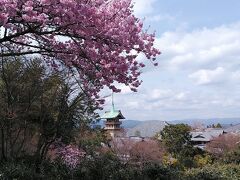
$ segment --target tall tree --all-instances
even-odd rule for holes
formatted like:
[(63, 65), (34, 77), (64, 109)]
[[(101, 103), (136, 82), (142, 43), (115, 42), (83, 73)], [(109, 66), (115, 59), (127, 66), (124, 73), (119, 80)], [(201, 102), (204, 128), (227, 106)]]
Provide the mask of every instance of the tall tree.
[(45, 158), (49, 148), (57, 139), (67, 144), (74, 140), (73, 136), (76, 130), (82, 128), (90, 123), (92, 119), (95, 119), (96, 115), (94, 112), (95, 109), (88, 98), (78, 87), (72, 76), (68, 76), (68, 72), (64, 71), (61, 72), (52, 70), (43, 65), (40, 60), (33, 60), (13, 59), (10, 58), (2, 60), (0, 68), (0, 127), (1, 132), (0, 136), (1, 142), (0, 146), (1, 150), (1, 154), (0, 157), (4, 159), (15, 159), (26, 154), (31, 156), (35, 156), (37, 167)]
[(181, 152), (185, 147), (191, 144), (190, 142), (191, 138), (190, 131), (191, 129), (192, 128), (187, 125), (183, 124), (177, 124), (175, 125), (171, 125), (165, 126), (161, 133), (163, 143), (167, 146), (166, 147), (170, 153), (177, 154)]
[(141, 53), (145, 54), (147, 58), (154, 61), (159, 53), (153, 46), (155, 35), (143, 31), (143, 23), (133, 15), (133, 4), (131, 0), (13, 0), (0, 0), (0, 45), (2, 57), (35, 54), (40, 55), (53, 66), (58, 68), (60, 62), (77, 72), (79, 81), (84, 89), (88, 89), (87, 93), (96, 97), (98, 93), (105, 85), (115, 91), (119, 91), (113, 84), (114, 81), (128, 85), (135, 91), (140, 83), (138, 77), (144, 64), (140, 63), (136, 60), (137, 55)]
[(161, 133), (163, 143), (164, 143), (168, 151), (169, 152), (179, 161), (181, 166), (190, 168), (194, 167), (195, 163), (194, 156), (203, 154), (203, 151), (197, 148), (194, 148), (192, 144), (191, 143), (191, 135), (190, 133), (191, 127), (187, 125), (183, 124), (177, 124), (175, 125), (169, 125), (165, 127)]
[(222, 125), (220, 123), (216, 123), (218, 124), (214, 127), (217, 128), (222, 128)]
[(212, 154), (217, 157), (220, 157), (227, 153), (232, 151), (238, 147), (240, 143), (240, 135), (236, 134), (232, 134), (231, 133), (227, 134), (224, 134), (220, 136), (215, 138), (210, 142), (207, 144), (206, 149), (206, 150)]

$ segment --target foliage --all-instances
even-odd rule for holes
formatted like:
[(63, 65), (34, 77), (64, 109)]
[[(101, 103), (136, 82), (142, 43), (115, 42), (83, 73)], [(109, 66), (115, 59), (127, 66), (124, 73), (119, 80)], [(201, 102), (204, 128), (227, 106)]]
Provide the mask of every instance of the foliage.
[(115, 91), (119, 91), (113, 83), (115, 81), (129, 85), (134, 92), (140, 84), (138, 77), (140, 74), (140, 69), (145, 65), (136, 61), (137, 55), (141, 53), (146, 55), (147, 58), (154, 60), (159, 53), (153, 46), (155, 35), (143, 31), (143, 23), (133, 15), (132, 4), (132, 0), (96, 0), (92, 1), (76, 0), (0, 0), (0, 25), (1, 35), (0, 40), (1, 56), (4, 57), (34, 54), (40, 55), (54, 67), (59, 68), (59, 63), (63, 64), (79, 74), (77, 77), (80, 82), (83, 89), (89, 89), (85, 92), (97, 98), (97, 94), (105, 85)]
[(196, 158), (193, 157), (198, 156), (200, 156), (204, 154), (204, 153), (201, 149), (193, 147), (191, 143), (190, 127), (188, 125), (182, 124), (178, 124), (174, 125), (170, 125), (165, 127), (161, 133), (162, 142), (166, 147), (166, 148), (170, 154), (165, 159), (165, 164), (173, 165), (178, 167), (179, 168), (190, 168), (195, 167), (199, 165), (199, 162), (196, 162)]
[(0, 179), (22, 179), (26, 180), (39, 179), (41, 178), (41, 175), (36, 173), (34, 167), (33, 167), (22, 162), (18, 163), (13, 161), (11, 162), (0, 163)]
[(197, 162), (195, 157), (198, 156), (202, 156), (203, 158), (204, 154), (204, 151), (198, 148), (193, 147), (192, 145), (187, 145), (189, 146), (185, 146), (177, 155), (178, 156), (176, 156), (179, 161), (180, 167), (192, 168), (193, 167), (198, 167), (198, 162)]
[(77, 177), (81, 179), (92, 180), (96, 179), (111, 180), (123, 180), (121, 179), (131, 180), (140, 179), (138, 180), (163, 179), (175, 179), (177, 180), (180, 175), (180, 172), (176, 171), (175, 170), (152, 162), (144, 163), (143, 168), (139, 168), (137, 164), (126, 164), (122, 163), (118, 157), (113, 154), (108, 152), (106, 154), (96, 157), (92, 160), (88, 159), (85, 163), (80, 166), (76, 176)]
[(90, 159), (86, 159), (79, 168), (77, 177), (88, 180), (101, 179), (122, 179), (122, 176), (124, 176), (124, 172), (120, 172), (124, 170), (123, 167), (125, 167), (121, 163), (117, 156), (116, 156), (113, 154), (108, 152), (108, 153), (93, 157)]
[(117, 156), (110, 152), (106, 152), (108, 153), (103, 153), (96, 156), (86, 157), (82, 160), (80, 164), (74, 169), (72, 169), (58, 161), (52, 162), (44, 161), (40, 173), (36, 173), (34, 169), (30, 164), (25, 161), (2, 163), (0, 166), (0, 174), (3, 176), (0, 178), (11, 179), (51, 179), (60, 179), (74, 179), (93, 180), (97, 179), (106, 180), (122, 180), (120, 179), (133, 180), (137, 179), (140, 180), (238, 180), (240, 177), (240, 165), (230, 164), (226, 165), (220, 164), (207, 165), (203, 167), (197, 168), (188, 169), (183, 171), (173, 167), (165, 166), (161, 164), (152, 162), (144, 163), (141, 169), (138, 164), (126, 164), (121, 161)]
[(220, 159), (225, 163), (231, 163), (240, 164), (240, 145), (234, 149), (230, 151), (225, 153), (223, 157)]
[(228, 133), (230, 134), (224, 134), (218, 137), (213, 139), (211, 142), (207, 144), (206, 149), (206, 150), (212, 154), (217, 158), (221, 158), (222, 157), (227, 153), (234, 150), (235, 149), (239, 146), (240, 139), (240, 135), (234, 134)]
[(218, 123), (215, 125), (216, 124), (208, 125), (207, 128), (222, 128), (222, 125), (219, 123)]
[(41, 61), (36, 59), (32, 60), (14, 59), (2, 59), (0, 71), (0, 102), (1, 107), (0, 114), (0, 126), (1, 130), (0, 139), (1, 139), (0, 143), (1, 151), (0, 158), (4, 160), (15, 160), (27, 155), (35, 158), (37, 170), (43, 160), (47, 157), (48, 151), (51, 146), (55, 141), (60, 140), (64, 143), (67, 144), (74, 141), (75, 133), (81, 128), (87, 126), (96, 115), (94, 112), (95, 107), (91, 106), (91, 102), (85, 94), (77, 88), (76, 83), (66, 71), (54, 71), (51, 69), (46, 67)]
[(61, 146), (56, 148), (56, 153), (59, 158), (61, 158), (62, 162), (67, 166), (72, 169), (74, 169), (78, 166), (80, 162), (83, 158), (85, 156), (85, 152), (81, 150), (77, 147), (71, 144), (66, 146), (62, 145)]
[(146, 165), (144, 169), (143, 170), (142, 174), (142, 178), (139, 179), (146, 180), (177, 180), (181, 179), (182, 173), (176, 169), (171, 168), (167, 167), (158, 164), (154, 164), (153, 163)]
[(240, 179), (240, 166), (232, 164), (226, 165), (212, 164), (214, 165), (208, 165), (204, 167), (187, 170), (185, 174), (184, 179), (189, 180), (236, 180)]
[(132, 162), (135, 162), (140, 164), (141, 166), (148, 163), (154, 163), (161, 164), (163, 159), (163, 155), (165, 150), (157, 141), (149, 140), (146, 141), (134, 143), (133, 147), (130, 152), (130, 158)]
[(211, 156), (207, 154), (203, 154), (205, 155), (198, 155), (194, 156), (194, 161), (196, 162), (196, 166), (199, 167), (203, 167), (209, 164), (212, 164), (212, 160), (213, 161)]
[(190, 145), (191, 136), (189, 132), (190, 132), (191, 128), (187, 125), (183, 124), (178, 124), (176, 125), (171, 125), (165, 126), (161, 133), (163, 143), (164, 143), (166, 147), (169, 152), (174, 154), (175, 155), (180, 153), (186, 147)]
[[(42, 64), (40, 60), (7, 59), (1, 62), (0, 69), (0, 125), (1, 130), (0, 139), (1, 154), (0, 173), (0, 179), (82, 179), (86, 180), (103, 179), (117, 180), (124, 179), (133, 179), (146, 180), (150, 179), (197, 180), (208, 180), (212, 179), (221, 180), (236, 180), (240, 178), (240, 172), (239, 159), (240, 155), (239, 136), (224, 135), (214, 141), (210, 144), (213, 149), (212, 154), (217, 150), (221, 150), (215, 157), (221, 157), (220, 162), (226, 164), (212, 164), (212, 158), (209, 154), (205, 154), (200, 150), (193, 147), (190, 142), (189, 127), (185, 125), (170, 125), (165, 128), (161, 134), (162, 140), (168, 151), (167, 153), (160, 143), (151, 139), (151, 140), (140, 142), (122, 142), (122, 146), (106, 151), (101, 151), (102, 143), (107, 141), (105, 134), (101, 129), (91, 129), (88, 125), (96, 115), (94, 112), (95, 108), (86, 95), (76, 87), (75, 81), (67, 76), (67, 71), (53, 71)], [(127, 161), (121, 158), (121, 154), (130, 156)], [(51, 149), (52, 145), (59, 141), (61, 145)], [(53, 151), (57, 153), (57, 158), (53, 158)]]
[(144, 164), (151, 163), (157, 163), (161, 164), (162, 163), (163, 155), (165, 150), (157, 141), (151, 140), (138, 141), (131, 139), (125, 138), (127, 139), (116, 139), (112, 140), (111, 145), (110, 151), (111, 151), (115, 154), (124, 162), (128, 164), (138, 164), (139, 168), (143, 168)]
[(222, 125), (219, 123), (218, 123), (215, 125), (216, 124), (208, 125), (207, 128), (222, 128)]
[(91, 154), (89, 155), (95, 154), (95, 152), (98, 152), (101, 147), (102, 147), (103, 143), (108, 144), (108, 141), (106, 133), (103, 129), (96, 128), (94, 129), (87, 128), (85, 127), (86, 128), (81, 128), (77, 134), (76, 132), (75, 140), (79, 147), (84, 150), (87, 154)]
[(168, 167), (178, 167), (179, 166), (179, 162), (178, 159), (172, 157), (170, 154), (166, 153), (165, 153), (163, 157), (163, 165), (164, 165)]
[(218, 124), (214, 127), (217, 128), (222, 128), (222, 125), (220, 123), (216, 123)]

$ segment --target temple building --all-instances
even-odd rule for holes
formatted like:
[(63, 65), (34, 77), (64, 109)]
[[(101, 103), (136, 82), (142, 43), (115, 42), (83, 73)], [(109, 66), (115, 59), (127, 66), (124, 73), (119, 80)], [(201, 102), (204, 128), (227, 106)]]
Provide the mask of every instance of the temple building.
[(122, 122), (120, 120), (125, 118), (122, 114), (120, 110), (115, 110), (114, 105), (112, 102), (112, 107), (110, 111), (106, 111), (105, 114), (100, 118), (106, 120), (105, 123), (105, 128), (104, 128), (109, 135), (113, 138), (117, 137), (121, 137), (123, 132), (123, 128), (121, 126)]

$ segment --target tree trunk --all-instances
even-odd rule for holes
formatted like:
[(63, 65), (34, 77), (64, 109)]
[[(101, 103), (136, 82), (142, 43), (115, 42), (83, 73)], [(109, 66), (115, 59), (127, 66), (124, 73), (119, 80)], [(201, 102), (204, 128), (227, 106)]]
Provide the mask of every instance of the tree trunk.
[(5, 139), (4, 130), (2, 126), (1, 131), (1, 156), (3, 160), (7, 160), (5, 153)]

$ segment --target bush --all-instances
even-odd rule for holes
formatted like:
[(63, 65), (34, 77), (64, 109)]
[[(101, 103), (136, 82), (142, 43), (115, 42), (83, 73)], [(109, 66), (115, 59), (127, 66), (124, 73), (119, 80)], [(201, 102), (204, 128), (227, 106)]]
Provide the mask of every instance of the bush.
[(0, 168), (0, 180), (9, 180), (13, 179), (18, 180), (46, 180), (44, 179), (51, 180), (58, 180), (69, 179), (72, 175), (74, 171), (72, 171), (64, 165), (59, 162), (53, 163), (52, 163), (48, 161), (44, 161), (40, 168), (40, 172), (36, 173), (35, 165), (34, 162), (18, 161), (20, 162), (9, 162), (1, 163)]
[(209, 165), (202, 168), (196, 168), (188, 170), (185, 173), (184, 179), (187, 180), (239, 180), (240, 178), (240, 166), (238, 165), (232, 164), (224, 165), (212, 164), (214, 165)]
[(141, 176), (143, 180), (179, 180), (181, 177), (182, 176), (181, 172), (176, 169), (164, 166), (157, 164), (149, 164), (147, 165), (146, 165), (142, 172), (142, 176)]
[(226, 163), (231, 163), (240, 164), (240, 146), (235, 149), (229, 152), (225, 153), (222, 159), (223, 162)]
[(134, 177), (134, 171), (131, 170), (133, 169), (126, 168), (127, 166), (120, 162), (120, 161), (116, 155), (109, 153), (105, 153), (107, 154), (100, 155), (96, 157), (86, 158), (79, 166), (75, 171), (73, 176), (77, 179), (92, 180), (98, 179), (103, 180), (112, 180), (131, 179), (131, 177)]
[(88, 157), (79, 164), (76, 169), (71, 169), (66, 166), (59, 161), (52, 162), (46, 161), (41, 165), (40, 172), (39, 174), (36, 173), (34, 163), (31, 161), (25, 161), (2, 163), (0, 165), (0, 179), (6, 180), (10, 179), (25, 180), (63, 180), (67, 179), (72, 180), (96, 180), (94, 179), (103, 180), (174, 180), (236, 180), (240, 179), (240, 165), (233, 164), (221, 165), (215, 164), (202, 167), (185, 170), (180, 170), (176, 167), (166, 166), (158, 163), (132, 164), (125, 164), (119, 160), (119, 158), (113, 154), (109, 153), (99, 155), (96, 157)]
[(175, 169), (163, 166), (163, 165), (155, 163), (146, 163), (141, 165), (137, 164), (125, 164), (118, 159), (118, 157), (113, 154), (108, 153), (92, 159), (87, 159), (75, 170), (74, 177), (76, 179), (93, 180), (97, 179), (102, 180), (136, 180), (134, 179), (143, 180), (159, 180), (157, 179), (166, 180), (170, 179), (176, 180), (180, 179), (180, 172)]
[(34, 170), (33, 166), (29, 166), (25, 164), (22, 162), (18, 163), (14, 162), (9, 162), (5, 163), (1, 163), (0, 166), (0, 179), (6, 180), (9, 179), (27, 180), (37, 179), (41, 179), (41, 175), (36, 173), (35, 172), (35, 168)]
[(210, 155), (206, 154), (204, 155), (198, 155), (194, 156), (194, 160), (195, 162), (197, 167), (203, 167), (207, 165), (212, 163), (212, 157)]

